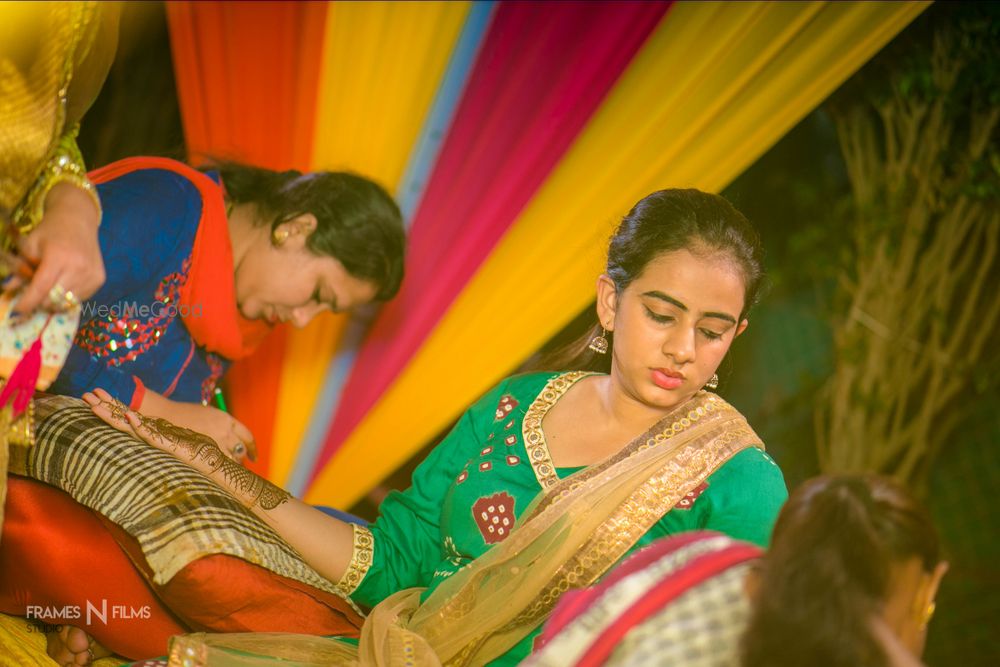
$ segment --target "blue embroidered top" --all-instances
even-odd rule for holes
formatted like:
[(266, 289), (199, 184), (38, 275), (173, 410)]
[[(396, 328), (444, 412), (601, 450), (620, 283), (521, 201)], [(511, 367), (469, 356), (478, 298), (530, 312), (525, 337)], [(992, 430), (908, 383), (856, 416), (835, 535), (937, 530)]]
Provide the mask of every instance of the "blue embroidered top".
[(81, 324), (66, 364), (49, 391), (76, 396), (99, 386), (128, 405), (142, 385), (171, 399), (186, 402), (208, 401), (228, 362), (198, 346), (180, 317), (200, 317), (199, 306), (180, 306), (178, 298), (181, 286), (186, 282), (202, 209), (202, 196), (193, 183), (181, 174), (165, 169), (137, 169), (97, 186), (104, 213), (98, 236), (107, 274), (105, 285), (89, 300), (82, 304)]

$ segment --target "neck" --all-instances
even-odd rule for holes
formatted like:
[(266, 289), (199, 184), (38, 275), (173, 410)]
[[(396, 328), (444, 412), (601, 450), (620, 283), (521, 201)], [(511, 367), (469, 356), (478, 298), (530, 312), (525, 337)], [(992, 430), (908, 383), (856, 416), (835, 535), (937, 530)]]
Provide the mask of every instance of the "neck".
[(628, 430), (644, 431), (664, 417), (665, 410), (647, 405), (630, 394), (618, 379), (613, 368), (611, 374), (603, 378), (597, 389), (599, 401), (602, 409), (610, 423)]
[(255, 225), (254, 206), (250, 204), (238, 204), (228, 210), (227, 220), (230, 240), (232, 247), (234, 270), (238, 270), (242, 262), (246, 257), (250, 249), (261, 235), (268, 235), (268, 227)]

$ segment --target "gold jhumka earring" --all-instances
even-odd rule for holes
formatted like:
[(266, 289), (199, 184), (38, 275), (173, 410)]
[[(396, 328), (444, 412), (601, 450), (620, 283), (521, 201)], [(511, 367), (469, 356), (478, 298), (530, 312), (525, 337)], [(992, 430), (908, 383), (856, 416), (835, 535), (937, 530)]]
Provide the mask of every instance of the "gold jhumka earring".
[(606, 338), (607, 330), (602, 325), (602, 334), (593, 336), (587, 348), (597, 353), (602, 355), (607, 353), (609, 346), (608, 338)]
[(713, 374), (711, 378), (708, 380), (704, 386), (707, 389), (713, 391), (717, 389), (719, 385), (719, 377), (717, 374)]

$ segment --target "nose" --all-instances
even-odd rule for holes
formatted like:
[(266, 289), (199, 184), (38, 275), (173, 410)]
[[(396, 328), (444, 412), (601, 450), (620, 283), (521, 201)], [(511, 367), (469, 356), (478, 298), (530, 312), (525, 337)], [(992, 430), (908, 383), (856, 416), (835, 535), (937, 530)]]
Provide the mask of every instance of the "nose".
[(695, 359), (695, 332), (693, 328), (683, 327), (671, 327), (665, 334), (662, 350), (664, 354), (673, 358), (678, 365), (689, 363)]
[(319, 304), (308, 304), (294, 308), (291, 312), (291, 323), (298, 328), (303, 328), (320, 312), (326, 307)]

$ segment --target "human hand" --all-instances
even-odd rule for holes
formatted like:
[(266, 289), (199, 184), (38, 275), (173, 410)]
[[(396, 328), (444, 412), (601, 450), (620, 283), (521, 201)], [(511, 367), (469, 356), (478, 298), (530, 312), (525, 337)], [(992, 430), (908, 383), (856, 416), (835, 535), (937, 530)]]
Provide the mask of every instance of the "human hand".
[(142, 415), (130, 409), (126, 405), (99, 388), (92, 392), (85, 393), (82, 398), (91, 408), (95, 415), (114, 428), (131, 435), (162, 451), (176, 455), (179, 449), (188, 453), (192, 460), (204, 447), (211, 447), (217, 452), (221, 451), (213, 439), (208, 436), (183, 427), (179, 427), (162, 418)]
[(256, 459), (256, 447), (252, 433), (247, 427), (227, 413), (216, 408), (199, 404), (174, 401), (147, 389), (139, 411), (145, 416), (162, 418), (173, 424), (208, 436), (215, 441), (226, 455), (241, 463), (248, 457), (252, 461)]
[(64, 310), (90, 297), (103, 285), (106, 276), (98, 240), (99, 212), (90, 196), (73, 184), (64, 182), (55, 184), (46, 196), (44, 213), (41, 221), (34, 230), (19, 240), (18, 249), (21, 257), (33, 270), (30, 277), (16, 274), (4, 287), (5, 292), (25, 286), (16, 308), (17, 313), (29, 313), (40, 307), (53, 311)]
[(165, 452), (188, 464), (212, 479), (230, 493), (248, 509), (272, 510), (288, 501), (291, 495), (251, 471), (240, 466), (238, 461), (231, 460), (212, 438), (207, 435), (172, 423), (161, 417), (152, 417), (135, 412), (99, 388), (92, 392), (85, 393), (83, 397), (97, 416), (116, 429), (126, 432), (155, 448)]

